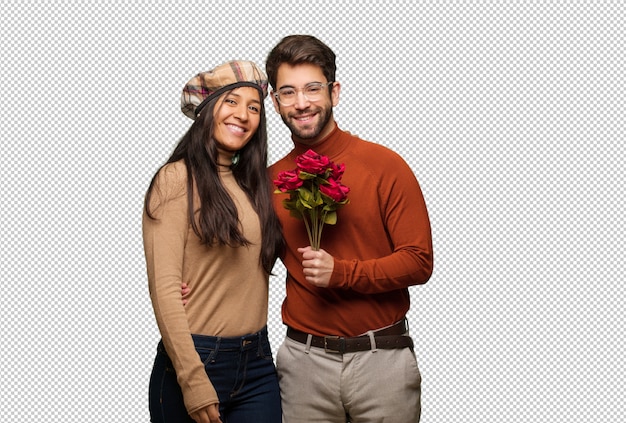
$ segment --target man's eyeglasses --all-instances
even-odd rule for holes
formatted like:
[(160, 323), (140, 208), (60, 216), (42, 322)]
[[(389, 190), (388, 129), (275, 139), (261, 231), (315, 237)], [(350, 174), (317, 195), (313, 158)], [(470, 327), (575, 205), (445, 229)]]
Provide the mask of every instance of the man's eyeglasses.
[(302, 91), (306, 99), (310, 101), (316, 101), (321, 99), (324, 95), (325, 88), (334, 82), (329, 82), (327, 83), (311, 83), (300, 89), (289, 87), (279, 89), (274, 95), (275, 97), (282, 106), (290, 106), (296, 103), (298, 91)]

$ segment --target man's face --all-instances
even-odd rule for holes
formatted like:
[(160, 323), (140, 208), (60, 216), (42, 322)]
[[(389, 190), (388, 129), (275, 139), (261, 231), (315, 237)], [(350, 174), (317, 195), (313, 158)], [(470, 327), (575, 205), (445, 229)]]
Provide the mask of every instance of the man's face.
[[(301, 64), (293, 66), (286, 64), (281, 64), (277, 72), (276, 91), (272, 91), (272, 100), (276, 111), (280, 114), (283, 121), (290, 130), (294, 138), (298, 142), (309, 145), (314, 145), (329, 134), (334, 129), (334, 122), (332, 108), (338, 104), (339, 98), (340, 86), (338, 82), (333, 82), (331, 94), (326, 86), (321, 96), (312, 100), (306, 97), (303, 89), (310, 84), (324, 84), (328, 83), (320, 67), (309, 64)], [(281, 104), (275, 95), (282, 89), (291, 89), (297, 92), (295, 100), (287, 106)]]

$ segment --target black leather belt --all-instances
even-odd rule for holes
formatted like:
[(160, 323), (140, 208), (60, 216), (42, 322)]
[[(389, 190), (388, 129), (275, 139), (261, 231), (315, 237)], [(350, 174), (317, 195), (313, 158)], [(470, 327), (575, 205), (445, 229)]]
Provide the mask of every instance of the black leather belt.
[[(371, 350), (372, 346), (368, 335), (353, 337), (325, 336), (318, 336), (312, 335), (310, 345), (318, 348), (322, 348), (329, 353), (337, 353), (341, 354), (345, 353)], [(414, 345), (411, 337), (406, 335), (407, 329), (405, 320), (402, 321), (392, 326), (374, 332), (375, 348), (380, 349), (396, 349), (409, 347), (413, 349)], [(295, 341), (305, 344), (307, 343), (308, 334), (289, 327), (287, 330), (287, 337)]]

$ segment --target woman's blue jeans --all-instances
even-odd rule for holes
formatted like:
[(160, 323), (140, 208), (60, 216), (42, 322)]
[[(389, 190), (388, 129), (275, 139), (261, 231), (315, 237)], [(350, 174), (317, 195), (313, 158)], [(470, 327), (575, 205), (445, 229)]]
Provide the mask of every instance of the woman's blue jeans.
[[(281, 411), (279, 387), (266, 327), (257, 333), (240, 337), (230, 338), (196, 335), (192, 335), (197, 350), (219, 398), (222, 423), (281, 423)], [(149, 406), (152, 423), (167, 423), (194, 422), (189, 416), (184, 405), (182, 392), (177, 382), (175, 371), (161, 341), (158, 346), (156, 358), (150, 380), (149, 393)]]

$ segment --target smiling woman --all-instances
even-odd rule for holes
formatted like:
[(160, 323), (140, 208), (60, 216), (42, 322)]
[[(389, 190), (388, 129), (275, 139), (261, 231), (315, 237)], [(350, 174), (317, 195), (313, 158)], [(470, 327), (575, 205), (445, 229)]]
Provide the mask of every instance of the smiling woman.
[[(257, 422), (276, 423), (282, 421), (278, 383), (267, 333), (268, 291), (269, 274), (282, 247), (282, 236), (279, 224), (271, 203), (271, 184), (267, 171), (267, 143), (264, 99), (267, 94), (266, 75), (251, 61), (231, 61), (195, 76), (184, 87), (181, 100), (182, 112), (195, 120), (169, 158), (153, 178), (146, 195), (143, 219), (143, 238), (151, 300), (162, 339), (158, 346), (150, 383), (149, 401), (152, 422)], [(180, 287), (184, 281), (193, 290), (183, 309)]]
[(240, 87), (222, 95), (214, 109), (213, 118), (214, 129), (213, 137), (217, 145), (219, 165), (228, 166), (232, 163), (233, 156), (249, 142), (259, 125), (262, 106), (260, 94), (254, 87)]

